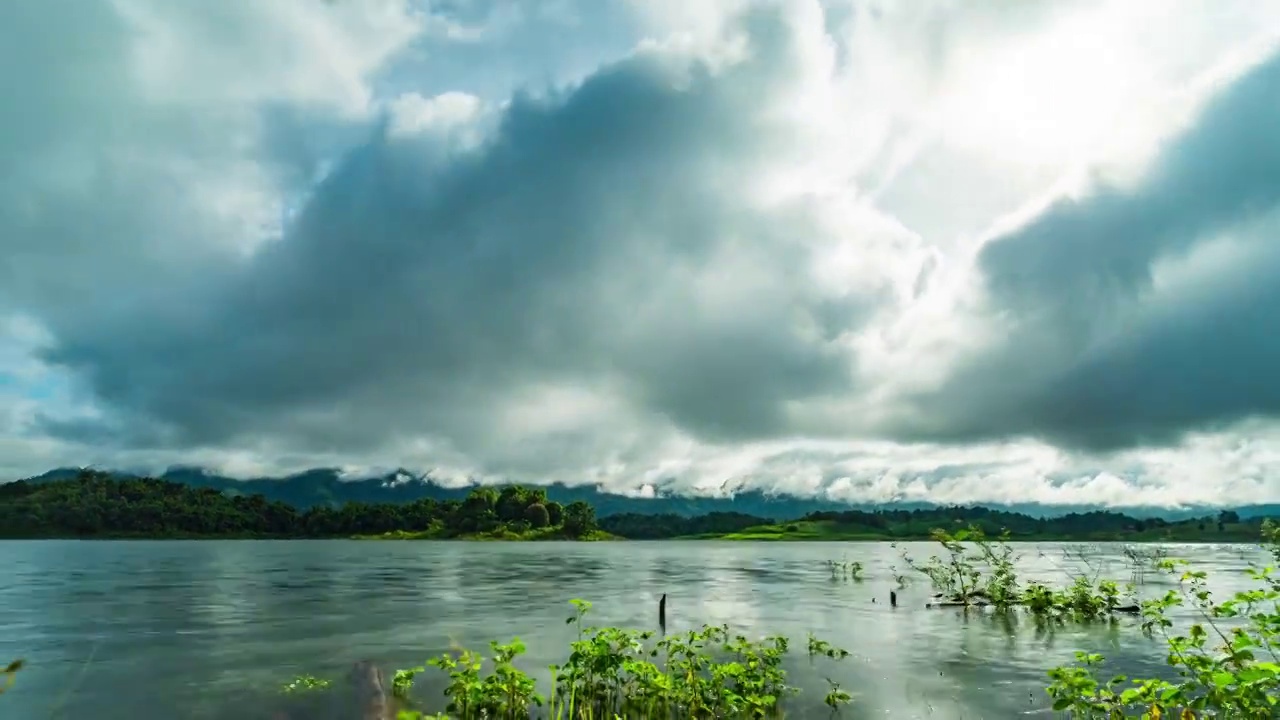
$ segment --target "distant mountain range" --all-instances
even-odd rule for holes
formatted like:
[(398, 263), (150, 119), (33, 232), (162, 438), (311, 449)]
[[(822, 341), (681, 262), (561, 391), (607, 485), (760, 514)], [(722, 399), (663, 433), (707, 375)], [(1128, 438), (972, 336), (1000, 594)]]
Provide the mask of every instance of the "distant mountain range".
[[(218, 475), (200, 468), (173, 467), (158, 477), (169, 481), (247, 495), (257, 494), (304, 509), (320, 505), (340, 505), (346, 502), (385, 503), (405, 503), (423, 498), (454, 500), (464, 498), (471, 487), (449, 487), (433, 481), (429, 475), (419, 475), (402, 470), (371, 478), (345, 480), (338, 470), (321, 468), (277, 478), (236, 479)], [(545, 485), (549, 499), (566, 504), (580, 499), (591, 504), (599, 517), (624, 513), (694, 516), (715, 512), (735, 512), (778, 519), (798, 518), (813, 512), (852, 509), (929, 509), (938, 505), (920, 502), (876, 504), (851, 504), (818, 498), (768, 494), (757, 491), (739, 492), (730, 497), (708, 497), (659, 494), (651, 498), (620, 495), (590, 486), (573, 486), (557, 483)], [(1026, 503), (1002, 504), (985, 503), (987, 507), (1039, 517), (1052, 517), (1106, 509), (1138, 518), (1159, 517), (1172, 521), (1215, 514), (1227, 508), (1235, 511), (1242, 517), (1280, 517), (1280, 504), (1255, 505), (1230, 508), (1201, 506), (1173, 510), (1147, 507), (1061, 506)], [(74, 477), (81, 468), (59, 468), (31, 478), (27, 482), (46, 482)], [(111, 474), (123, 478), (137, 474), (112, 470)]]

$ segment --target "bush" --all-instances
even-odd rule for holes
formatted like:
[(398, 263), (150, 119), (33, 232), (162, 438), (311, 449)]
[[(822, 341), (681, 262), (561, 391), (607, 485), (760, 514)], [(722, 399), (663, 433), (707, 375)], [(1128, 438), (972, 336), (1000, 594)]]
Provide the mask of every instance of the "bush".
[(531, 528), (538, 529), (547, 527), (551, 524), (550, 515), (546, 506), (540, 503), (533, 503), (525, 509), (525, 519)]
[(548, 512), (549, 522), (549, 526), (559, 526), (563, 524), (564, 520), (564, 508), (560, 503), (552, 501), (544, 504)]

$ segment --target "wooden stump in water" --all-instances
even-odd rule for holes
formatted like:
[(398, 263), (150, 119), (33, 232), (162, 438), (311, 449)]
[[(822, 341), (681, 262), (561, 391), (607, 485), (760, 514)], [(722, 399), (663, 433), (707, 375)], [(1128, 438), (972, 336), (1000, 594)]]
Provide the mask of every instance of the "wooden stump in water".
[(357, 703), (360, 710), (359, 720), (394, 720), (392, 705), (383, 673), (372, 661), (362, 660), (353, 666), (350, 675)]

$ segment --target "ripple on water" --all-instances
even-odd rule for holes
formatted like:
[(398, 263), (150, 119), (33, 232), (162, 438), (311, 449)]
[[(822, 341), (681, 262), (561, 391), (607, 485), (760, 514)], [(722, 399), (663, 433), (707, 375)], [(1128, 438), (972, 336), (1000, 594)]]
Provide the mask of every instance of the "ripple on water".
[[(902, 718), (1005, 718), (1045, 713), (1045, 670), (1081, 649), (1103, 652), (1119, 671), (1150, 674), (1164, 663), (1160, 647), (1140, 635), (1132, 618), (1113, 626), (1068, 627), (1047, 633), (1026, 619), (955, 610), (925, 610), (929, 590), (920, 582), (900, 591), (898, 609), (886, 602), (899, 552), (885, 544), (671, 542), (619, 543), (380, 543), (337, 541), (263, 542), (0, 542), (0, 659), (25, 656), (29, 664), (4, 702), (6, 718), (45, 717), (53, 702), (65, 699), (62, 714), (108, 720), (160, 717), (254, 720), (274, 706), (277, 685), (296, 673), (340, 675), (356, 660), (370, 656), (389, 667), (419, 662), (456, 644), (482, 649), (491, 640), (521, 636), (529, 646), (527, 668), (544, 676), (546, 665), (562, 659), (575, 630), (564, 623), (573, 596), (592, 600), (594, 623), (653, 628), (658, 598), (666, 592), (671, 631), (723, 621), (748, 634), (784, 633), (795, 640), (790, 678), (812, 698), (820, 699), (830, 676), (854, 694), (862, 716)], [(1119, 546), (1091, 546), (1084, 557), (1071, 544), (1019, 545), (1025, 575), (1049, 580), (1086, 571), (1126, 580), (1133, 568)], [(1170, 556), (1192, 557), (1221, 582), (1260, 556), (1235, 546), (1169, 548)], [(803, 656), (804, 638), (809, 631), (850, 651), (852, 656), (840, 664), (811, 665)], [(857, 560), (865, 567), (863, 582), (832, 582), (826, 560)], [(934, 551), (930, 544), (904, 543), (901, 549), (923, 558)], [(1168, 586), (1155, 573), (1147, 573), (1145, 589), (1156, 594)]]

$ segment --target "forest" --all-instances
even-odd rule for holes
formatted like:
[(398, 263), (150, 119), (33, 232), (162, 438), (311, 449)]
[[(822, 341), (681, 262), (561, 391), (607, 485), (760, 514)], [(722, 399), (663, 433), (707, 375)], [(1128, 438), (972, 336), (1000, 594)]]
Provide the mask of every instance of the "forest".
[(0, 485), (0, 537), (17, 538), (60, 537), (251, 537), (318, 538), (411, 534), (425, 538), (486, 537), (589, 539), (598, 533), (594, 509), (583, 501), (563, 505), (547, 500), (541, 488), (506, 487), (501, 490), (477, 486), (463, 500), (439, 502), (428, 498), (404, 504), (348, 502), (338, 507), (318, 506), (303, 511), (259, 495), (233, 495), (212, 489), (147, 478), (116, 479), (104, 473), (84, 472), (74, 478), (43, 483), (17, 482)]
[(1004, 534), (1012, 540), (1250, 541), (1257, 537), (1262, 518), (1243, 519), (1230, 509), (1207, 517), (1173, 521), (1101, 511), (1042, 517), (981, 507), (938, 507), (925, 509), (818, 511), (785, 521), (736, 512), (713, 512), (691, 516), (668, 513), (617, 513), (598, 517), (594, 506), (582, 500), (564, 504), (547, 499), (545, 488), (511, 485), (500, 488), (476, 486), (458, 500), (419, 499), (400, 503), (344, 502), (301, 509), (277, 500), (150, 478), (121, 478), (102, 472), (84, 471), (71, 478), (42, 482), (18, 481), (0, 485), (0, 538), (333, 538), (350, 537), (427, 539), (590, 540), (611, 538), (649, 540), (681, 538), (771, 540), (927, 540), (935, 528), (973, 524), (992, 536)]

